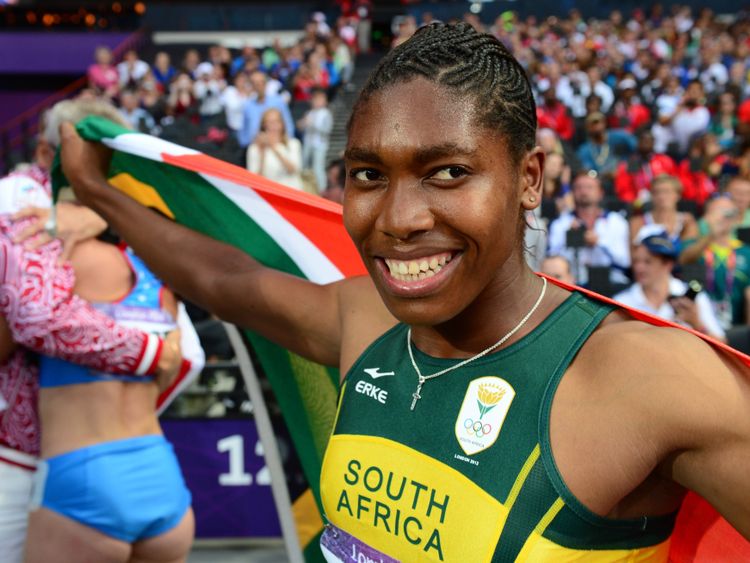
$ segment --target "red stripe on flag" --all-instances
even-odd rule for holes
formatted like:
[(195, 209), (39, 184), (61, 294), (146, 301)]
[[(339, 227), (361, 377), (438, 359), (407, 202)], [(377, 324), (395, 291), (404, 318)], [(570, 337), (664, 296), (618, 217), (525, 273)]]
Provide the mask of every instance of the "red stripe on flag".
[(316, 196), (278, 184), (240, 167), (203, 154), (185, 155), (178, 156), (162, 153), (163, 162), (195, 172), (208, 175), (252, 188), (318, 248), (342, 273), (345, 277), (366, 274), (365, 268), (357, 251), (343, 226), (342, 209), (340, 205)]
[(691, 333), (719, 349), (737, 358), (750, 368), (750, 356), (747, 355), (707, 335), (692, 329), (630, 307), (587, 289), (565, 283), (545, 275), (538, 273), (536, 274), (545, 277), (552, 283), (567, 290), (580, 292), (599, 301), (615, 305), (619, 308), (628, 312), (634, 319), (658, 326), (677, 328)]

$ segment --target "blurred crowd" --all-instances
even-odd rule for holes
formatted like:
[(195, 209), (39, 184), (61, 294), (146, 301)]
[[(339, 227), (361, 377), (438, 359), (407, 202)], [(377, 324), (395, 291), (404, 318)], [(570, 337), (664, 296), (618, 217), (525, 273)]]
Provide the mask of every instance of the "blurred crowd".
[[(531, 267), (591, 288), (638, 308), (747, 348), (747, 324), (750, 319), (750, 174), (750, 14), (743, 12), (722, 16), (707, 7), (697, 11), (685, 6), (665, 7), (658, 4), (626, 14), (614, 9), (607, 19), (586, 19), (574, 9), (564, 18), (522, 18), (510, 11), (502, 13), (489, 25), (473, 12), (463, 15), (463, 21), (502, 40), (528, 72), (537, 104), (538, 143), (547, 155), (542, 204), (530, 218), (526, 241)], [(434, 21), (430, 11), (402, 18), (394, 24), (394, 45), (406, 40), (420, 26)], [(732, 341), (738, 328), (743, 340)]]
[(285, 45), (278, 39), (260, 49), (248, 44), (236, 52), (218, 44), (209, 46), (204, 57), (198, 49), (187, 49), (177, 61), (166, 51), (157, 51), (152, 62), (143, 61), (136, 50), (127, 51), (117, 65), (108, 47), (98, 47), (88, 71), (88, 89), (81, 95), (110, 99), (134, 129), (195, 147), (224, 159), (245, 165), (249, 170), (289, 186), (340, 199), (340, 186), (328, 183), (327, 156), (334, 117), (327, 106), (341, 88), (350, 88), (355, 56), (359, 46), (357, 39), (358, 18), (340, 17), (332, 29), (321, 12), (315, 12), (297, 41)]
[[(529, 217), (528, 258), (534, 269), (565, 266), (567, 279), (725, 340), (732, 328), (747, 327), (750, 312), (750, 16), (743, 12), (719, 17), (708, 8), (697, 11), (678, 5), (667, 8), (657, 5), (627, 14), (614, 10), (607, 19), (586, 19), (574, 9), (567, 17), (523, 18), (508, 10), (489, 23), (469, 12), (462, 20), (501, 39), (527, 70), (537, 103), (538, 143), (547, 156), (542, 205)], [(342, 161), (328, 157), (333, 117), (327, 105), (341, 88), (350, 88), (358, 42), (357, 19), (341, 17), (330, 27), (322, 13), (314, 13), (298, 42), (286, 46), (277, 41), (260, 49), (248, 45), (235, 53), (220, 45), (211, 46), (203, 59), (196, 49), (187, 49), (180, 62), (159, 51), (150, 65), (131, 50), (116, 67), (108, 50), (100, 48), (88, 75), (92, 93), (111, 98), (134, 128), (184, 143), (185, 139), (227, 149), (216, 156), (241, 162), (252, 171), (285, 184), (341, 201), (344, 179)], [(435, 18), (426, 10), (417, 16), (407, 15), (394, 19), (392, 45), (398, 45)]]

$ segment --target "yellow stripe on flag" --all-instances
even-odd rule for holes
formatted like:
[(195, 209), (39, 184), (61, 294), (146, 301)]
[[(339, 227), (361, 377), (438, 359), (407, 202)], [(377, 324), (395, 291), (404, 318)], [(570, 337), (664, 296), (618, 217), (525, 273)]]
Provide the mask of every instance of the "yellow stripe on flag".
[(292, 515), (296, 528), (299, 541), (303, 550), (322, 530), (324, 525), (317, 506), (315, 499), (310, 488), (307, 488), (292, 504)]
[(114, 186), (127, 195), (145, 206), (154, 208), (170, 218), (174, 220), (174, 215), (156, 190), (151, 186), (136, 179), (128, 173), (119, 173), (109, 179), (109, 183)]

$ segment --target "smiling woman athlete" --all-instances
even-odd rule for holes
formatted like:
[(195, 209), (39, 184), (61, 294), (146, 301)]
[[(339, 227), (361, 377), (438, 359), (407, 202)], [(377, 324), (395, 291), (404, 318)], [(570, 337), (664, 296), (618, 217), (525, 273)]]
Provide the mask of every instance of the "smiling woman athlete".
[(384, 561), (607, 561), (666, 560), (674, 516), (687, 488), (704, 495), (744, 536), (750, 536), (750, 388), (747, 370), (687, 332), (635, 322), (623, 312), (547, 283), (528, 269), (523, 258), (524, 212), (540, 204), (544, 156), (534, 144), (535, 108), (526, 74), (501, 43), (466, 26), (428, 25), (384, 58), (360, 95), (351, 120), (346, 154), (345, 223), (371, 275), (321, 286), (264, 268), (243, 253), (154, 216), (106, 184), (102, 171), (109, 157), (101, 148), (81, 141), (70, 126), (64, 128), (64, 167), (80, 198), (100, 212), (156, 271), (178, 291), (226, 319), (246, 326), (308, 358), (341, 368), (344, 377), (339, 414), (322, 469), (322, 495), (329, 525), (321, 546), (331, 562), (361, 555)]

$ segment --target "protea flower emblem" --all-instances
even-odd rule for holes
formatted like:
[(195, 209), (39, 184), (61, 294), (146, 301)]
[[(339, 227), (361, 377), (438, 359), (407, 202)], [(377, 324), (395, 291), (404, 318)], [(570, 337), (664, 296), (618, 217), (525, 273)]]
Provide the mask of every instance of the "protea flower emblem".
[(488, 412), (498, 404), (505, 394), (506, 390), (492, 384), (481, 384), (477, 392), (478, 398), (478, 404), (480, 412), (480, 420)]

